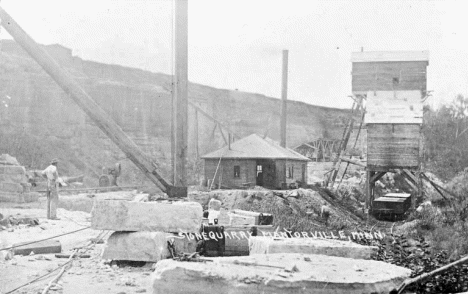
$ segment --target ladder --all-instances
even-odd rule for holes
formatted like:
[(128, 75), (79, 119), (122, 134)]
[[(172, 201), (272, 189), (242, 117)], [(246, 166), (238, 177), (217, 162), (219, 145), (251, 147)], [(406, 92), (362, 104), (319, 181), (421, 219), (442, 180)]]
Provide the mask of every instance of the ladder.
[[(339, 169), (345, 153), (351, 133), (352, 133), (355, 121), (354, 117), (357, 112), (361, 114), (359, 125), (359, 129), (354, 143), (353, 148), (355, 148), (360, 134), (364, 119), (365, 110), (363, 104), (364, 96), (359, 96), (355, 97), (352, 95), (353, 103), (349, 120), (344, 129), (341, 141), (338, 149), (337, 154), (334, 160), (332, 169), (328, 172), (328, 176), (325, 182), (325, 187), (333, 187), (334, 184), (339, 171)], [(343, 176), (346, 174), (350, 161), (346, 160), (347, 164)]]

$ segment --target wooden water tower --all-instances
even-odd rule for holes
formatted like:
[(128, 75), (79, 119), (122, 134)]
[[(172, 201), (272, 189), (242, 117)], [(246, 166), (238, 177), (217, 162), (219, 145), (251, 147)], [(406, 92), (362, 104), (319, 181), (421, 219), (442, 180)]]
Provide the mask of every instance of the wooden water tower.
[(423, 100), (426, 96), (427, 90), (427, 68), (429, 61), (429, 51), (395, 51), (393, 52), (352, 52), (352, 92), (357, 97), (363, 97), (366, 101), (366, 108), (365, 121), (367, 128), (367, 192), (368, 206), (372, 210), (374, 198), (375, 183), (388, 172), (401, 171), (409, 185), (414, 189), (415, 193), (420, 194), (421, 180), (419, 176), (422, 158), (422, 146)]

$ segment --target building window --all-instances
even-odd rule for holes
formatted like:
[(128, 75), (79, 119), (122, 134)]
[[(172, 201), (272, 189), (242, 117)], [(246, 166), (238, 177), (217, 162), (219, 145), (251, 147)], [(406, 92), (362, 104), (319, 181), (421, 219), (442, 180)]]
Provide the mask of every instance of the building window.
[(262, 165), (257, 165), (257, 178), (261, 172), (262, 174)]
[(288, 167), (288, 171), (287, 178), (291, 179), (295, 176), (293, 175), (294, 173), (294, 165), (293, 167), (292, 165)]
[(240, 176), (240, 166), (234, 166), (234, 178), (239, 178)]

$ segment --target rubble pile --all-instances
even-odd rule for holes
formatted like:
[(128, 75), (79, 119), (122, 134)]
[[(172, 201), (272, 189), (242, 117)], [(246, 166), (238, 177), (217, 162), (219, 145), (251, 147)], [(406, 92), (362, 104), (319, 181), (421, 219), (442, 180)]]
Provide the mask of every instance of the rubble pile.
[[(451, 256), (452, 252), (448, 252), (444, 250), (433, 250), (433, 244), (423, 238), (413, 239), (401, 234), (392, 234), (381, 240), (377, 239), (363, 239), (355, 240), (358, 244), (377, 246), (378, 248), (377, 254), (372, 256), (374, 260), (382, 261), (407, 268), (412, 270), (411, 277), (415, 277), (422, 274), (427, 273), (455, 261)], [(468, 291), (468, 264), (461, 264), (455, 266), (444, 272), (435, 275), (411, 286), (407, 289), (412, 293), (458, 293)]]

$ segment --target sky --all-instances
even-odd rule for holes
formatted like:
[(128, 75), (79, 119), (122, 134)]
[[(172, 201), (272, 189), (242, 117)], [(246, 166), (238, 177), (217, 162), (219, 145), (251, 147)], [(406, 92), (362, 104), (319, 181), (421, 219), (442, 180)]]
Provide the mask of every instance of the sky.
[[(281, 77), (282, 49), (289, 49), (289, 66), (288, 99), (324, 106), (343, 108), (351, 106), (351, 52), (360, 51), (362, 46), (365, 51), (428, 50), (430, 54), (428, 73), (428, 90), (433, 91), (430, 103), (435, 106), (451, 101), (458, 94), (468, 94), (468, 32), (465, 28), (467, 2), (451, 0), (388, 1), (330, 0), (319, 1), (307, 0), (189, 0), (189, 81), (219, 88), (258, 93), (277, 98), (281, 97)], [(73, 54), (87, 60), (124, 65), (169, 74), (173, 73), (173, 33), (174, 0), (101, 0), (97, 1), (43, 0), (0, 0), (0, 4), (38, 43), (49, 44), (58, 43), (73, 50)], [(8, 35), (2, 28), (0, 37), (8, 39)]]

